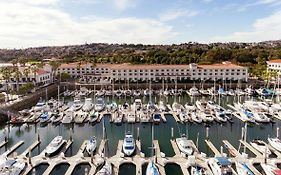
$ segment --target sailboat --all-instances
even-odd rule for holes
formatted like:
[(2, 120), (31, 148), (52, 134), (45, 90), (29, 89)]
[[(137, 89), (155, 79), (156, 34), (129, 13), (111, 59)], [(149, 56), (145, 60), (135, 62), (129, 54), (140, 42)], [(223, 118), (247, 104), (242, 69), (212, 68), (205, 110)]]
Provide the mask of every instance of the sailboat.
[[(149, 162), (149, 163), (146, 170), (146, 175), (160, 175), (159, 171), (156, 165), (153, 160), (152, 158)], [(154, 133), (154, 128), (152, 123), (152, 150), (155, 150), (154, 149), (154, 143), (153, 145)], [(154, 151), (152, 151), (152, 156), (153, 154)]]

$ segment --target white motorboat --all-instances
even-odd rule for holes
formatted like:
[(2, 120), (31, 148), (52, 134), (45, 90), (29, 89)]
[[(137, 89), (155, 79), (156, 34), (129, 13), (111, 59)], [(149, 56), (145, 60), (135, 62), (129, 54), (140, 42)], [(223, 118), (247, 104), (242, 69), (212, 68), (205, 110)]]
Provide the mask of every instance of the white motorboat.
[(208, 163), (210, 167), (213, 174), (216, 175), (231, 175), (233, 174), (230, 160), (225, 157), (214, 157), (216, 158), (212, 158), (208, 160)]
[(113, 115), (115, 125), (116, 124), (121, 124), (123, 121), (123, 114), (119, 112), (115, 112), (111, 115)]
[(73, 111), (77, 111), (82, 108), (83, 104), (81, 103), (80, 99), (74, 99), (73, 103), (71, 107), (71, 108)]
[(202, 118), (198, 116), (199, 115), (195, 112), (197, 111), (193, 111), (191, 114), (191, 117), (192, 121), (196, 122), (197, 123), (202, 123)]
[(106, 160), (103, 166), (102, 167), (95, 175), (112, 175), (112, 166), (110, 162)]
[(138, 110), (137, 111), (141, 110), (142, 106), (142, 102), (141, 99), (135, 99), (134, 104), (133, 103), (134, 110)]
[(150, 122), (151, 118), (151, 115), (148, 114), (147, 111), (141, 111), (139, 114), (140, 122), (142, 123), (146, 123)]
[(198, 87), (197, 89), (194, 85), (193, 87), (188, 90), (190, 91), (187, 91), (187, 94), (191, 96), (199, 96), (200, 94), (199, 90), (198, 92)]
[(131, 96), (132, 95), (132, 91), (129, 89), (125, 90), (124, 89), (124, 94), (127, 96)]
[(144, 92), (144, 96), (148, 96), (147, 97), (151, 95), (152, 95), (152, 91), (148, 89), (145, 89)]
[(172, 109), (174, 113), (175, 112), (180, 113), (182, 109), (182, 105), (176, 102), (175, 101), (172, 105)]
[(141, 91), (139, 90), (134, 90), (133, 94), (135, 97), (139, 97), (141, 95)]
[(120, 89), (119, 89), (115, 91), (115, 95), (118, 97), (121, 97), (123, 95), (123, 91)]
[(253, 117), (256, 122), (263, 123), (267, 123), (271, 122), (270, 118), (267, 117), (264, 113), (260, 112), (253, 111), (255, 112), (251, 112), (253, 113)]
[(128, 112), (127, 117), (127, 122), (130, 123), (135, 123), (136, 119), (135, 113), (133, 112)]
[(48, 123), (50, 119), (50, 115), (48, 111), (47, 113), (46, 111), (42, 113), (39, 118), (41, 124), (43, 124)]
[(147, 167), (146, 171), (146, 175), (160, 175), (159, 171), (153, 160), (150, 160), (150, 161)]
[(61, 122), (62, 118), (63, 120), (64, 114), (65, 113), (60, 112), (62, 113), (57, 114), (53, 114), (50, 120), (52, 123), (56, 123)]
[(151, 112), (155, 111), (156, 109), (156, 108), (155, 104), (151, 101), (150, 100), (146, 106), (147, 110)]
[(181, 121), (185, 123), (189, 121), (189, 116), (186, 110), (182, 110), (179, 114), (179, 118)]
[(185, 154), (188, 155), (193, 155), (195, 151), (196, 153), (197, 151), (197, 150), (192, 140), (188, 140), (186, 136), (184, 135), (183, 134), (180, 138), (176, 138), (176, 142), (180, 151)]
[(92, 138), (87, 141), (86, 150), (89, 155), (92, 155), (96, 149), (97, 145), (96, 137), (94, 137)]
[(209, 95), (209, 92), (208, 91), (204, 89), (200, 89), (199, 92), (200, 94), (205, 96)]
[(98, 119), (100, 114), (99, 113), (99, 112), (92, 110), (89, 115), (88, 117), (88, 121), (91, 123), (96, 122)]
[(83, 107), (82, 105), (82, 109), (84, 112), (88, 112), (92, 110), (94, 106), (93, 101), (92, 103), (92, 98), (86, 98)]
[(281, 143), (280, 139), (276, 138), (268, 138), (268, 141), (271, 146), (275, 149), (281, 152)]
[(258, 151), (263, 154), (266, 153), (268, 157), (271, 153), (271, 152), (267, 146), (266, 146), (265, 142), (261, 141), (263, 140), (258, 139), (254, 139), (254, 140), (250, 142), (251, 147), (252, 146)]
[(25, 167), (25, 163), (18, 160), (7, 159), (1, 158), (0, 163), (0, 175), (20, 175), (22, 171), (23, 171)]
[(108, 108), (111, 112), (115, 112), (118, 108), (118, 107), (117, 103), (113, 101), (109, 106), (108, 104)]
[(207, 102), (203, 100), (197, 100), (195, 103), (197, 108), (202, 111), (206, 110), (207, 108)]
[(101, 98), (97, 98), (96, 103), (94, 107), (95, 111), (100, 112), (103, 110), (104, 110), (105, 106), (105, 103), (103, 99)]
[(46, 103), (43, 101), (41, 100), (33, 107), (33, 111), (36, 111), (34, 112), (44, 110), (45, 106), (46, 108)]
[(169, 96), (170, 94), (170, 92), (167, 88), (165, 91), (164, 89), (163, 95), (165, 96)]
[(280, 173), (276, 173), (281, 170), (275, 165), (268, 164), (262, 163), (261, 162), (261, 166), (264, 171), (266, 175), (277, 175)]
[(54, 155), (63, 145), (66, 141), (62, 139), (64, 138), (61, 136), (56, 136), (46, 148), (45, 151), (48, 156)]
[(215, 116), (218, 121), (223, 122), (227, 122), (227, 118), (225, 112), (226, 111), (222, 108), (215, 108), (214, 111)]
[(195, 105), (190, 103), (186, 103), (184, 106), (187, 111), (192, 111), (196, 110), (196, 106)]
[(200, 118), (202, 118), (203, 122), (213, 122), (214, 119), (210, 112), (211, 111), (206, 111), (208, 110), (204, 111), (200, 111), (199, 114)]
[(160, 123), (161, 121), (161, 114), (156, 112), (157, 113), (153, 113), (152, 115), (152, 119), (154, 123)]
[(88, 117), (88, 113), (87, 112), (79, 111), (75, 113), (74, 120), (75, 123), (83, 123)]
[(207, 175), (207, 173), (206, 169), (199, 166), (192, 166), (191, 169), (191, 175)]
[(73, 122), (74, 115), (74, 111), (73, 111), (70, 109), (68, 109), (65, 113), (65, 115), (61, 121), (63, 124), (68, 124)]
[(237, 173), (239, 174), (237, 175), (254, 175), (254, 174), (245, 163), (241, 163), (237, 162), (235, 164)]
[(123, 144), (122, 148), (125, 155), (127, 156), (131, 156), (135, 151), (135, 141), (132, 134), (129, 131), (125, 136), (123, 143)]
[(165, 105), (164, 101), (160, 100), (159, 103), (158, 107), (161, 112), (166, 112), (170, 109), (168, 109), (167, 105)]

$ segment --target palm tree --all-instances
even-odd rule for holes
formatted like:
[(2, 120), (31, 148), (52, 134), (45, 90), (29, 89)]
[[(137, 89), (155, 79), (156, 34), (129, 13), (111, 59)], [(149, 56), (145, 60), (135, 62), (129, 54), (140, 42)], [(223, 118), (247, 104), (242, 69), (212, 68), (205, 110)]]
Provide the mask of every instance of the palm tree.
[(59, 67), (61, 64), (61, 63), (56, 61), (53, 61), (49, 62), (49, 63), (52, 69), (51, 68), (51, 73), (52, 83), (55, 76), (56, 76), (56, 72)]
[(31, 71), (29, 67), (28, 67), (23, 70), (23, 74), (25, 77), (27, 82), (28, 76)]
[(36, 79), (37, 73), (39, 69), (40, 68), (35, 65), (34, 64), (31, 68), (31, 72), (33, 73), (34, 77), (34, 83), (33, 81), (35, 87), (36, 84)]
[(0, 69), (0, 73), (2, 74), (2, 78), (5, 80), (6, 88), (7, 88), (6, 91), (8, 91), (9, 90), (8, 81), (9, 80), (11, 76), (13, 71), (12, 68), (13, 67), (4, 67)]
[(18, 93), (19, 90), (19, 81), (22, 76), (22, 74), (18, 67), (14, 68), (13, 76), (15, 77), (16, 81), (16, 87)]

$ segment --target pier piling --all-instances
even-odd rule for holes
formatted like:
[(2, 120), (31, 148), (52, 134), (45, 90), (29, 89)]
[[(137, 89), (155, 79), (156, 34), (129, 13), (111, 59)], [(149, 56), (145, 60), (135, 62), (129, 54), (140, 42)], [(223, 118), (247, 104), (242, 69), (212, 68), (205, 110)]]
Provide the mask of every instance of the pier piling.
[(140, 131), (138, 126), (137, 128), (137, 140), (140, 140), (140, 132), (138, 131)]
[(173, 141), (174, 135), (174, 128), (172, 126), (171, 131), (171, 135)]
[(209, 140), (209, 127), (206, 127), (206, 139)]
[(277, 127), (276, 132), (276, 137), (279, 138), (279, 127)]

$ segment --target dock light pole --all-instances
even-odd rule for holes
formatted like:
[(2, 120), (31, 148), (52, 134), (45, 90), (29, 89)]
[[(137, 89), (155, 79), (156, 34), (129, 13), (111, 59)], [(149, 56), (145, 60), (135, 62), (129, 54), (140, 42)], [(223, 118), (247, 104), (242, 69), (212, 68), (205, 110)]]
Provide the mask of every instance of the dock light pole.
[(138, 126), (137, 128), (137, 139), (139, 142), (140, 138), (140, 131)]
[(172, 141), (174, 138), (174, 129), (175, 128), (171, 127), (171, 133)]
[(209, 140), (209, 127), (206, 127), (206, 139)]
[(72, 141), (72, 129), (71, 127), (69, 132), (70, 132), (69, 136), (70, 134), (70, 141)]
[(88, 168), (85, 168), (85, 175), (88, 175)]
[(277, 127), (276, 132), (276, 137), (279, 138), (279, 127)]
[(28, 157), (29, 159), (29, 163), (31, 166), (31, 149), (29, 149)]
[(39, 128), (37, 130), (37, 139), (40, 143), (40, 139)]

